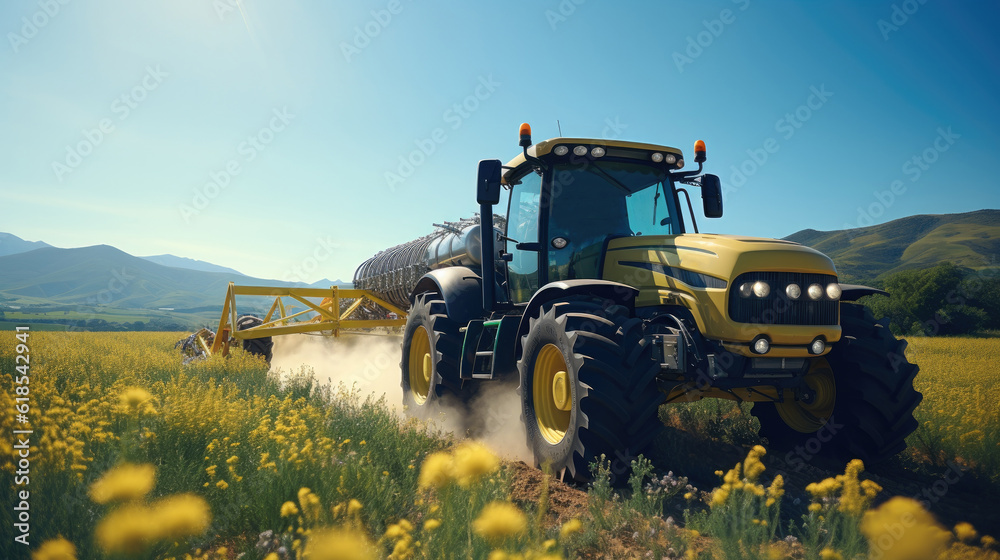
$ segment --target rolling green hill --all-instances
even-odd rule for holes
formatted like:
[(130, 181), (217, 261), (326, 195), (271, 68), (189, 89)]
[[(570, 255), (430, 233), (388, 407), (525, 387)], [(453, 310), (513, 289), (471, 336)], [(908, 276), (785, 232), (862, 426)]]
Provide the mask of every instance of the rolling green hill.
[(928, 268), (946, 260), (959, 266), (975, 269), (1000, 266), (1000, 210), (990, 209), (958, 214), (926, 215), (912, 216), (869, 227), (825, 232), (809, 229), (801, 231), (784, 238), (817, 249), (833, 259), (842, 278), (846, 280), (872, 279), (884, 274), (905, 269)]
[[(133, 256), (111, 246), (100, 246), (66, 249), (47, 247), (0, 257), (0, 308), (7, 321), (71, 321), (100, 319), (119, 323), (159, 319), (192, 327), (209, 324), (218, 319), (229, 282), (253, 286), (301, 286), (305, 285), (256, 278), (231, 273), (203, 271), (160, 265), (143, 258)], [(265, 310), (270, 301), (259, 297), (240, 297), (239, 305), (240, 312)]]

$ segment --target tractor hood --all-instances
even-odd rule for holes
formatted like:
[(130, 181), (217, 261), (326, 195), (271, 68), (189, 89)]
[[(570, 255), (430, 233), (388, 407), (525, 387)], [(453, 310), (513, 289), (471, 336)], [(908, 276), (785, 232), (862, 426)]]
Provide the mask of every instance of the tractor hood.
[(605, 279), (613, 280), (628, 269), (638, 267), (663, 273), (696, 288), (725, 288), (732, 279), (745, 272), (758, 271), (778, 271), (837, 275), (831, 258), (813, 249), (790, 241), (741, 236), (714, 234), (683, 234), (671, 236), (644, 236), (617, 238), (609, 242), (604, 269)]

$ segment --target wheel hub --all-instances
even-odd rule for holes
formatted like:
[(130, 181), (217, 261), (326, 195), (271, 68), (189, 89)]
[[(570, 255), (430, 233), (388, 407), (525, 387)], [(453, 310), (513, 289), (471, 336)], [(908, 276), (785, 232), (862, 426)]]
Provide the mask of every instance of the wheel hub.
[(538, 432), (546, 442), (553, 445), (557, 444), (565, 438), (570, 427), (573, 402), (571, 388), (572, 380), (567, 371), (567, 367), (562, 353), (556, 345), (550, 343), (541, 348), (536, 357), (532, 374), (532, 400)]
[(411, 337), (409, 353), (407, 364), (407, 371), (410, 393), (417, 405), (424, 405), (430, 393), (433, 370), (433, 363), (430, 351), (430, 340), (426, 328), (420, 326), (415, 329)]
[(797, 400), (788, 400), (776, 404), (777, 411), (786, 424), (791, 428), (802, 433), (811, 433), (815, 432), (825, 425), (827, 421), (833, 414), (836, 401), (836, 385), (832, 370), (825, 358), (819, 358), (814, 360), (808, 372), (803, 379), (803, 390)]
[(552, 388), (554, 403), (557, 409), (564, 411), (571, 411), (571, 395), (568, 383), (568, 374), (564, 371), (559, 371), (554, 375)]

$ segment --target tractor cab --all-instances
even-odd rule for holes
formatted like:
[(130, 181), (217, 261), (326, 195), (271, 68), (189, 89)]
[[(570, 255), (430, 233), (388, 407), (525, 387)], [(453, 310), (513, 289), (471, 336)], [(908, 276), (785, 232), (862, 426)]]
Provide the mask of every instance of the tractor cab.
[[(530, 127), (524, 152), (503, 167), (501, 184), (510, 190), (507, 213), (506, 248), (499, 251), (507, 262), (506, 290), (510, 303), (526, 303), (540, 287), (550, 282), (581, 279), (600, 279), (609, 242), (615, 239), (629, 237), (679, 235), (687, 230), (678, 193), (688, 195), (677, 183), (687, 181), (700, 172), (704, 151), (703, 143), (698, 144), (698, 172), (683, 172), (684, 159), (680, 150), (664, 146), (620, 141), (573, 138), (556, 138), (530, 145)], [(721, 195), (716, 176), (700, 177), (706, 216), (721, 216)], [(698, 231), (691, 211), (692, 226)]]

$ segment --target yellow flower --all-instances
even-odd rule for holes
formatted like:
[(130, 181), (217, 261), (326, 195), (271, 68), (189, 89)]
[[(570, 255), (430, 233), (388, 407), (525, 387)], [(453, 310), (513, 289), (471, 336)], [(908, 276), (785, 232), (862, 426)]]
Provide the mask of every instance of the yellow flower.
[(348, 504), (347, 511), (348, 515), (352, 515), (356, 513), (362, 509), (362, 505), (359, 501), (355, 499), (351, 499)]
[(387, 528), (384, 534), (385, 538), (393, 539), (397, 539), (405, 536), (409, 533), (399, 524), (390, 524)]
[(759, 458), (766, 454), (765, 448), (759, 445), (755, 445), (748, 454), (747, 458), (744, 462), (744, 475), (747, 481), (751, 482), (755, 482), (760, 475), (764, 472), (765, 467)]
[(231, 465), (236, 463), (239, 459), (238, 456), (234, 455), (229, 458), (228, 458), (226, 462)]
[(360, 532), (347, 529), (329, 529), (315, 534), (310, 538), (305, 547), (304, 556), (312, 560), (374, 560), (378, 557), (374, 546), (367, 536)]
[(210, 507), (204, 499), (193, 494), (179, 494), (162, 499), (154, 504), (154, 512), (160, 527), (160, 533), (166, 538), (181, 538), (201, 534), (207, 529), (211, 519)]
[(99, 546), (108, 554), (122, 553), (136, 555), (157, 540), (158, 532), (156, 521), (148, 508), (141, 506), (128, 506), (115, 510), (100, 521), (95, 529), (95, 537)]
[(205, 500), (192, 494), (181, 494), (162, 499), (151, 506), (127, 506), (116, 510), (104, 518), (96, 527), (95, 536), (98, 543), (105, 552), (111, 554), (116, 553), (137, 554), (152, 544), (161, 540), (176, 539), (201, 534), (207, 529), (211, 519), (209, 506)]
[(51, 539), (45, 542), (35, 551), (31, 555), (32, 560), (76, 560), (76, 550), (74, 545), (66, 539), (60, 536), (54, 539)]
[(821, 560), (843, 560), (842, 555), (834, 550), (829, 548), (824, 548), (820, 553)]
[(683, 495), (685, 500), (690, 500), (693, 498), (693, 494), (692, 492), (688, 492)]
[(418, 488), (425, 489), (433, 487), (440, 488), (447, 484), (451, 477), (453, 466), (453, 460), (450, 454), (442, 452), (436, 452), (427, 456), (424, 460), (418, 478)]
[(935, 559), (944, 551), (951, 539), (951, 534), (938, 525), (931, 514), (926, 511), (917, 500), (897, 496), (884, 503), (878, 508), (865, 513), (861, 523), (861, 531), (869, 539), (869, 546), (873, 556), (881, 553), (883, 560), (914, 560)]
[(582, 531), (583, 529), (582, 523), (579, 518), (572, 518), (564, 523), (560, 529), (560, 538), (566, 538), (571, 535)]
[(489, 555), (487, 560), (508, 560), (508, 556), (505, 551), (499, 550), (493, 550)]
[(153, 397), (148, 392), (140, 388), (129, 388), (120, 395), (120, 403), (124, 406), (128, 408), (129, 413), (136, 414), (142, 411), (148, 411), (152, 406), (147, 406)]
[(299, 514), (299, 511), (294, 502), (287, 501), (282, 505), (280, 513), (281, 517), (291, 517), (295, 516)]
[(499, 459), (484, 445), (478, 442), (471, 441), (462, 444), (453, 453), (453, 473), (461, 486), (467, 487), (483, 476), (496, 470), (499, 466)]
[(498, 541), (524, 532), (527, 526), (527, 521), (524, 513), (511, 503), (505, 502), (494, 502), (485, 506), (479, 516), (473, 523), (473, 531), (489, 540)]
[(954, 533), (959, 540), (971, 545), (978, 537), (977, 532), (971, 524), (966, 522), (960, 522), (954, 526)]
[(220, 479), (216, 484), (217, 487), (223, 490), (227, 489), (229, 485), (225, 480)]
[(778, 474), (774, 479), (767, 491), (768, 498), (772, 500), (779, 500), (784, 494), (784, 481), (782, 475)]
[(400, 519), (399, 524), (405, 531), (409, 532), (413, 530), (413, 526), (412, 525), (409, 521), (405, 519)]
[(441, 521), (437, 519), (429, 519), (424, 523), (423, 530), (426, 531), (432, 531), (437, 528), (441, 525)]
[(146, 495), (153, 487), (155, 483), (155, 466), (147, 464), (139, 465), (123, 464), (107, 472), (98, 480), (92, 484), (89, 490), (89, 496), (95, 503), (104, 504), (112, 501), (137, 499)]
[(822, 505), (819, 503), (811, 503), (808, 507), (809, 511), (814, 513), (818, 512), (822, 510)]
[(220, 557), (225, 557), (228, 553), (228, 548), (223, 546), (224, 547), (220, 547), (214, 552)]

